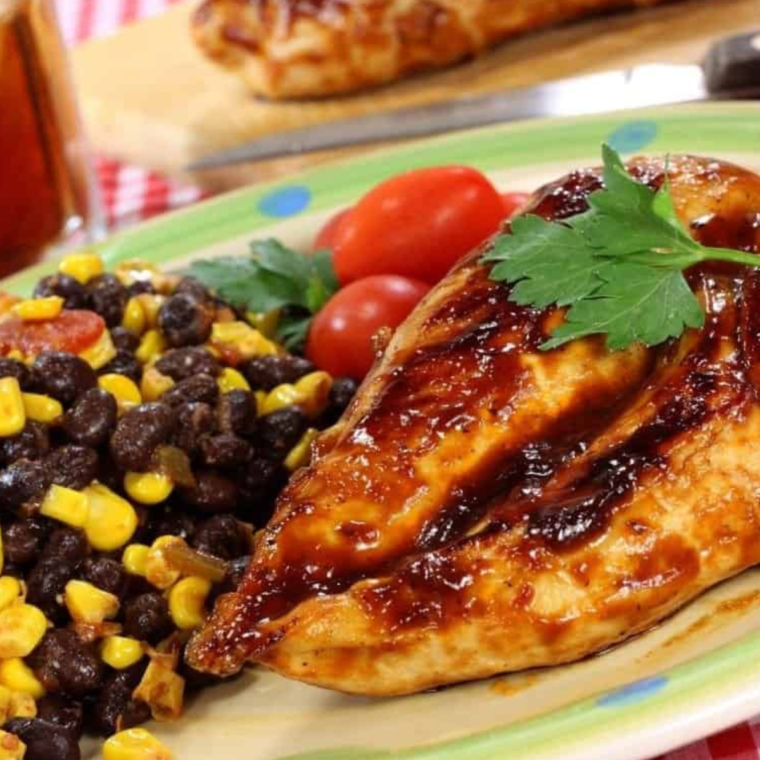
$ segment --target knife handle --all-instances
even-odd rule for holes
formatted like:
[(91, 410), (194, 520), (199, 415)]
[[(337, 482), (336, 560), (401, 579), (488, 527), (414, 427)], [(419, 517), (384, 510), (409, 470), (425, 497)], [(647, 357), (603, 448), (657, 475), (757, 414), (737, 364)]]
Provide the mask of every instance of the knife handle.
[(710, 94), (715, 95), (741, 94), (743, 92), (760, 92), (760, 29), (755, 31), (724, 39), (713, 46), (708, 52), (703, 65), (706, 85)]

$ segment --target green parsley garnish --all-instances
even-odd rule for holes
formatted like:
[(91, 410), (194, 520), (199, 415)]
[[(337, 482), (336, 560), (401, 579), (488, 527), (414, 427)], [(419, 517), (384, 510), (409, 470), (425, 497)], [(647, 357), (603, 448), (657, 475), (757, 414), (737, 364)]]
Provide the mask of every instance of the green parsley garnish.
[(297, 350), (303, 347), (311, 319), (338, 289), (339, 285), (333, 269), (330, 250), (320, 250), (311, 255), (305, 255), (288, 248), (274, 238), (251, 242), (251, 257), (231, 256), (193, 262), (190, 267), (190, 273), (231, 305), (257, 313), (279, 312), (275, 336), (290, 350)]
[(482, 260), (494, 264), (490, 278), (513, 284), (509, 299), (522, 305), (544, 308), (552, 304), (568, 308), (563, 322), (540, 347), (546, 351), (575, 339), (594, 334), (606, 334), (606, 345), (613, 350), (621, 350), (638, 341), (650, 347), (681, 335), (687, 327), (700, 328), (706, 316), (684, 277), (684, 270), (707, 260), (719, 260), (756, 267), (760, 265), (760, 256), (729, 249), (705, 247), (692, 239), (677, 216), (667, 180), (657, 193), (631, 176), (616, 151), (604, 144), (603, 151), (605, 187), (589, 195), (589, 211), (552, 223), (532, 214), (513, 219), (510, 233), (499, 236)]

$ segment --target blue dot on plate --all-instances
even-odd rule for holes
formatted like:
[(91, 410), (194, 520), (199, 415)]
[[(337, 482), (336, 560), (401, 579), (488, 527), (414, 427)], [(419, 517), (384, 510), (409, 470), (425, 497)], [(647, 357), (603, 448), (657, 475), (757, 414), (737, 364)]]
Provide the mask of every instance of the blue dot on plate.
[(306, 186), (294, 185), (279, 188), (272, 191), (260, 199), (258, 206), (259, 211), (266, 216), (280, 218), (292, 216), (304, 211), (309, 205), (312, 197), (311, 192)]
[(597, 704), (604, 707), (628, 705), (644, 700), (663, 689), (667, 683), (667, 678), (663, 676), (657, 676), (640, 680), (627, 685), (621, 688), (600, 696), (597, 700)]
[(635, 152), (642, 149), (652, 142), (657, 135), (658, 129), (656, 122), (648, 120), (642, 120), (625, 123), (621, 126), (610, 135), (607, 141), (609, 145), (617, 151), (623, 153)]

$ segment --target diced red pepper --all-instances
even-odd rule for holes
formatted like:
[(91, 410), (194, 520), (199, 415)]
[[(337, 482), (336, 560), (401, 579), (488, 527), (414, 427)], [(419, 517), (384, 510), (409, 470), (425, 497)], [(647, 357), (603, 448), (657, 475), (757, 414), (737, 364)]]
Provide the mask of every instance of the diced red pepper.
[(15, 316), (0, 321), (0, 355), (4, 355), (15, 349), (20, 351), (24, 356), (35, 356), (46, 350), (54, 350), (65, 351), (77, 354), (91, 346), (100, 338), (106, 327), (104, 320), (96, 313), (84, 310), (64, 310), (56, 318), (41, 322), (26, 322)]

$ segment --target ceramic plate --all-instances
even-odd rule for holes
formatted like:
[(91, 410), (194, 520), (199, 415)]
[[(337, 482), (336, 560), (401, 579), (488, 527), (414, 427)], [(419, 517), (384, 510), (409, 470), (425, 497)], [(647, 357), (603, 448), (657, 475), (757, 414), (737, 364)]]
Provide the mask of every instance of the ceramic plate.
[[(292, 682), (260, 670), (208, 691), (187, 706), (187, 716), (176, 724), (155, 727), (181, 760), (375, 760), (389, 757), (410, 760), (626, 760), (646, 758), (760, 713), (760, 570), (754, 570), (714, 589), (654, 630), (604, 654), (573, 665), (523, 673), (404, 698), (377, 700), (345, 696)], [(664, 109), (592, 118), (524, 123), (457, 134), (324, 167), (275, 184), (254, 186), (124, 232), (98, 246), (109, 264), (137, 256), (174, 267), (192, 257), (245, 252), (249, 238), (272, 234), (295, 246), (305, 245), (328, 214), (351, 203), (380, 179), (416, 166), (465, 163), (486, 171), (501, 188), (529, 190), (573, 168), (599, 161), (599, 144), (605, 140), (624, 153), (687, 152), (725, 158), (760, 171), (760, 105), (730, 104)], [(53, 267), (49, 263), (8, 279), (1, 287), (20, 293), (28, 293), (39, 276)]]

